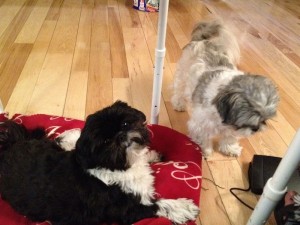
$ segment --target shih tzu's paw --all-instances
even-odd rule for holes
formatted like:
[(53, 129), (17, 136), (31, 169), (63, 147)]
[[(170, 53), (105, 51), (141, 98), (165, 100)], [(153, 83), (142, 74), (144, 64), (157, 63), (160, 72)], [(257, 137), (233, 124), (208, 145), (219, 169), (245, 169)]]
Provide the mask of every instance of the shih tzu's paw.
[(161, 160), (161, 155), (157, 152), (154, 150), (149, 150), (147, 153), (147, 161), (150, 163), (156, 162), (160, 162)]
[(213, 149), (211, 148), (203, 148), (202, 150), (202, 154), (204, 158), (206, 158), (212, 155), (213, 151)]
[(169, 219), (176, 224), (183, 224), (190, 220), (195, 220), (200, 212), (198, 207), (194, 204), (192, 200), (184, 198), (181, 198), (177, 199), (162, 199), (157, 202), (157, 204), (159, 207), (157, 214), (159, 216), (165, 217)]
[(193, 141), (200, 146), (202, 153), (203, 157), (206, 158), (212, 155), (212, 154), (214, 150), (213, 151), (212, 141), (209, 139), (205, 141), (201, 138), (200, 138), (198, 134), (194, 132), (191, 132), (189, 136), (190, 136)]
[(172, 105), (174, 110), (179, 111), (181, 112), (186, 111), (186, 105), (184, 100), (176, 97), (174, 95), (171, 100)]
[(79, 129), (70, 129), (72, 130), (67, 130), (59, 135), (55, 140), (61, 148), (67, 151), (70, 151), (75, 149), (76, 143), (80, 136), (81, 132), (81, 130)]
[(224, 142), (220, 144), (220, 149), (219, 147), (220, 152), (224, 153), (225, 155), (237, 157), (240, 156), (242, 149), (242, 148), (239, 144), (238, 142), (232, 143), (226, 143)]

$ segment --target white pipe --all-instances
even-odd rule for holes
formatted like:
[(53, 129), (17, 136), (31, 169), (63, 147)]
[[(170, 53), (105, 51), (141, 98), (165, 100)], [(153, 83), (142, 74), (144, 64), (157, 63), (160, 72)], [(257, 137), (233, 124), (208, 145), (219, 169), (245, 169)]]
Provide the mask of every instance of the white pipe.
[(285, 155), (282, 159), (275, 172), (272, 178), (270, 178), (264, 188), (263, 193), (258, 202), (251, 216), (248, 221), (247, 225), (260, 225), (265, 224), (267, 220), (279, 201), (283, 197), (287, 190), (287, 184), (295, 170), (296, 170), (299, 164), (300, 160), (300, 153), (299, 155), (300, 147), (300, 130), (299, 128), (291, 143), (289, 146), (287, 151)]
[(167, 26), (167, 20), (168, 12), (169, 0), (162, 0), (164, 1), (160, 1), (159, 8), (158, 32), (157, 45), (157, 46), (155, 50), (155, 59), (153, 87), (152, 97), (151, 114), (151, 119), (150, 123), (153, 124), (157, 124), (159, 119), (160, 104), (163, 74), (164, 60), (166, 50), (165, 47), (166, 34)]

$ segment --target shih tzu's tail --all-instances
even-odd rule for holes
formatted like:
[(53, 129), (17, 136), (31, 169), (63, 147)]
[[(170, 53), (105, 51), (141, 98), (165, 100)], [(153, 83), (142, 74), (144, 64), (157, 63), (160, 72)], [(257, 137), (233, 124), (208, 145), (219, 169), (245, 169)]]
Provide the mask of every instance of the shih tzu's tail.
[(218, 52), (226, 54), (234, 65), (237, 65), (239, 61), (240, 57), (240, 51), (239, 47), (238, 42), (235, 36), (223, 22), (219, 20), (212, 20), (210, 21), (200, 22), (196, 24), (192, 32), (191, 37), (191, 41), (207, 41), (207, 43), (213, 45), (216, 49)]
[(11, 120), (9, 120), (0, 124), (0, 153), (5, 151), (12, 147), (16, 142), (31, 139), (40, 139), (46, 136), (45, 130), (41, 128), (37, 128), (31, 131), (28, 131), (24, 126), (17, 123)]

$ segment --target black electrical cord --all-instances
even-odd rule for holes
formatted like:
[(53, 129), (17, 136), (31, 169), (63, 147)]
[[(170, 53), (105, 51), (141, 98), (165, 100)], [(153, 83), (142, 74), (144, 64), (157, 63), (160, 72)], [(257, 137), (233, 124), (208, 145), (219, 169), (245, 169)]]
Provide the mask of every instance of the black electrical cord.
[(251, 188), (250, 185), (248, 189), (236, 188), (230, 188), (230, 193), (239, 201), (244, 205), (250, 209), (253, 210), (255, 209), (249, 205), (239, 198), (234, 192), (234, 190), (242, 191), (246, 192), (250, 191)]
[[(230, 188), (230, 190), (229, 190), (232, 195), (239, 201), (244, 205), (250, 209), (253, 210), (255, 209), (249, 205), (239, 198), (234, 192), (234, 190), (247, 192), (250, 191), (251, 188), (250, 185), (248, 189), (236, 188)], [(225, 188), (220, 186), (213, 181), (213, 180), (206, 178), (202, 177), (204, 178), (201, 178), (207, 180), (211, 182), (217, 187), (222, 188), (220, 189), (225, 189)], [(203, 189), (207, 190), (209, 189), (206, 189), (202, 187)]]

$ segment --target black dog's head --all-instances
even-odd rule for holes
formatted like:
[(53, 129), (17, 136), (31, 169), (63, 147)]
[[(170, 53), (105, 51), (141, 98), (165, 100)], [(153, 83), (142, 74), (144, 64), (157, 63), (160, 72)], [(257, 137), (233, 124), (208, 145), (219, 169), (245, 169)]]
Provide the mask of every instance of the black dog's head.
[(81, 135), (76, 144), (76, 148), (75, 152), (77, 160), (83, 168), (88, 169), (99, 167), (114, 170), (123, 170), (128, 168), (126, 149), (133, 145), (134, 145), (138, 148), (144, 148), (149, 142), (149, 133), (146, 124), (146, 117), (142, 112), (135, 109), (120, 101), (117, 101), (112, 105), (101, 110), (87, 117), (86, 123), (82, 131)]

